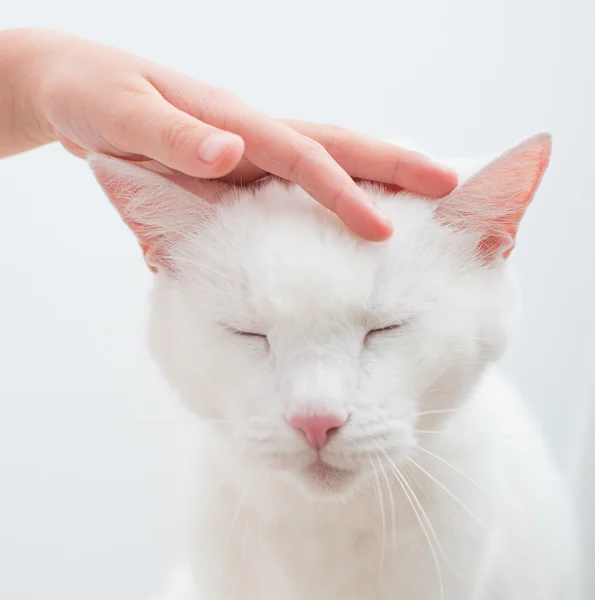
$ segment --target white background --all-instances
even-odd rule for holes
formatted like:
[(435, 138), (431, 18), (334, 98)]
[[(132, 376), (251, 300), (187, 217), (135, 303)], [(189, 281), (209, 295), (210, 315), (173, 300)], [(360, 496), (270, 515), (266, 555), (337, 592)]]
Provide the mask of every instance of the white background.
[[(2, 7), (0, 27), (32, 25), (62, 29), (127, 49), (228, 89), (269, 114), (337, 123), (383, 137), (412, 139), (438, 156), (491, 154), (545, 128), (554, 134), (554, 157), (538, 198), (526, 217), (515, 258), (525, 289), (525, 318), (506, 365), (537, 411), (557, 457), (575, 483), (582, 508), (586, 563), (592, 567), (595, 554), (594, 442), (587, 442), (595, 429), (595, 256), (593, 175), (595, 120), (595, 11), (592, 0), (502, 0), (488, 3), (471, 0), (381, 1), (250, 0), (136, 3), (111, 0), (96, 2), (22, 0)], [(178, 449), (188, 421), (147, 357), (143, 337), (149, 276), (133, 238), (120, 222), (83, 164), (54, 146), (0, 162), (0, 597), (15, 600), (145, 600), (154, 594), (176, 556), (179, 533)]]

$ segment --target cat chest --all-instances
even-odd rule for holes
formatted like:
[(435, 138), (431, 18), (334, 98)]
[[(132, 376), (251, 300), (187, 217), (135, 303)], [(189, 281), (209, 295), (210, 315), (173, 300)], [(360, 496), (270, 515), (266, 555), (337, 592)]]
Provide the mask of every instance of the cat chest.
[[(347, 532), (331, 529), (324, 531), (314, 531), (302, 530), (301, 536), (277, 534), (267, 556), (263, 554), (262, 559), (277, 573), (275, 579), (283, 583), (283, 595), (290, 600), (327, 600), (332, 597), (344, 600), (360, 600), (364, 598), (376, 600), (393, 600), (417, 598), (421, 600), (439, 598), (439, 581), (432, 558), (427, 556), (426, 549), (419, 545), (417, 536), (411, 536), (409, 531), (403, 531), (393, 539), (390, 532), (380, 530), (358, 530)], [(292, 590), (291, 596), (286, 595), (288, 588)]]

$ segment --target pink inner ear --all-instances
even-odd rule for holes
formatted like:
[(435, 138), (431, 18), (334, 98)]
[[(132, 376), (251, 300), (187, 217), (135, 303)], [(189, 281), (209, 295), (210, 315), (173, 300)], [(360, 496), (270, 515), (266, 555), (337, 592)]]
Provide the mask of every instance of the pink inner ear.
[(143, 184), (123, 175), (119, 175), (109, 168), (109, 162), (94, 161), (93, 168), (96, 177), (102, 188), (124, 221), (135, 235), (143, 253), (147, 265), (152, 272), (158, 272), (157, 263), (161, 262), (158, 255), (154, 256), (155, 249), (159, 247), (155, 236), (151, 237), (140, 222), (131, 217), (127, 209), (130, 201), (143, 192)]
[(104, 191), (120, 215), (135, 235), (142, 250), (147, 264), (152, 271), (157, 272), (161, 267), (173, 273), (175, 268), (171, 258), (171, 250), (183, 241), (186, 235), (197, 228), (198, 224), (214, 209), (210, 203), (201, 199), (211, 197), (217, 200), (221, 195), (221, 191), (228, 185), (217, 183), (211, 187), (209, 182), (202, 182), (164, 168), (151, 161), (136, 163), (101, 155), (94, 155), (89, 160), (93, 172)]
[(189, 176), (171, 169), (153, 160), (145, 160), (143, 161), (127, 161), (131, 164), (137, 165), (144, 170), (160, 175), (165, 179), (196, 196), (200, 198), (206, 203), (213, 204), (219, 201), (231, 191), (236, 185), (230, 181), (213, 179), (215, 180), (201, 179)]
[(449, 224), (455, 227), (480, 233), (479, 253), (487, 261), (492, 260), (499, 255), (505, 258), (509, 256), (514, 246), (519, 224), (539, 185), (549, 162), (551, 151), (551, 137), (547, 134), (540, 134), (523, 142), (498, 158), (457, 189), (440, 204), (438, 211), (439, 216)]

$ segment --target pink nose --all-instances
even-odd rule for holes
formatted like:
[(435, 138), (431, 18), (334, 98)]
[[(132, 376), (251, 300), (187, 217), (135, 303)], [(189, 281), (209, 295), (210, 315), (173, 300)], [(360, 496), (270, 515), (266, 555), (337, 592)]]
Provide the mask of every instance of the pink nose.
[(323, 448), (329, 441), (332, 434), (346, 423), (346, 418), (333, 413), (325, 413), (321, 414), (303, 415), (297, 414), (288, 419), (290, 425), (295, 429), (301, 431), (305, 434), (308, 444), (317, 450)]

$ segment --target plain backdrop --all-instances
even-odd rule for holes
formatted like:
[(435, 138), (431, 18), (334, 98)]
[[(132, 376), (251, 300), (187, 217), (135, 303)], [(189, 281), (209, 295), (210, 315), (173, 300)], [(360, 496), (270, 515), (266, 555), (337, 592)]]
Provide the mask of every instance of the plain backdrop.
[[(0, 27), (37, 26), (60, 29), (121, 47), (235, 92), (253, 106), (272, 115), (331, 122), (383, 137), (411, 139), (438, 156), (485, 156), (499, 151), (544, 128), (554, 135), (554, 155), (538, 198), (525, 218), (514, 259), (525, 290), (525, 318), (505, 365), (539, 416), (556, 456), (577, 490), (587, 565), (593, 566), (595, 551), (594, 519), (595, 347), (595, 207), (593, 191), (595, 116), (595, 9), (592, 0), (448, 0), (389, 1), (259, 0), (172, 1), (147, 3), (106, 0), (99, 2), (24, 0), (2, 6)], [(55, 145), (0, 162), (0, 597), (12, 600), (147, 600), (155, 594), (169, 567), (176, 561), (180, 542), (180, 448), (188, 430), (188, 419), (147, 356), (144, 344), (145, 302), (151, 281), (134, 240), (101, 193), (85, 165)]]

